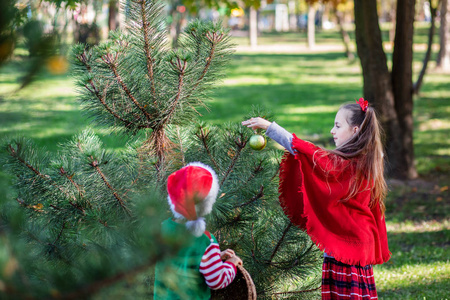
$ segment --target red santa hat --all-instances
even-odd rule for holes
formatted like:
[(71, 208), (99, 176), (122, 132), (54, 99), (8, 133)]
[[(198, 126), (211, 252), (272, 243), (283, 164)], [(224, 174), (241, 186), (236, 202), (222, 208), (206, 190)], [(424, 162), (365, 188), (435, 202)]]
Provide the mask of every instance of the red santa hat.
[(203, 217), (210, 213), (217, 197), (219, 186), (217, 176), (212, 168), (200, 162), (194, 162), (169, 175), (167, 182), (168, 200), (172, 212), (176, 218), (187, 220), (186, 226), (190, 232), (196, 236), (201, 236), (205, 230), (206, 224)]

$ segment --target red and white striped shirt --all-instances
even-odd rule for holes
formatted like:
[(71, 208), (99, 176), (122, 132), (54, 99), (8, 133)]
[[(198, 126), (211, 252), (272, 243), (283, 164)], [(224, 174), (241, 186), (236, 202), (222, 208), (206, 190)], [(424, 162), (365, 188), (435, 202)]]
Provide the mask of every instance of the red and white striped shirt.
[(214, 290), (221, 289), (226, 287), (234, 280), (236, 273), (236, 268), (234, 264), (230, 262), (223, 262), (220, 257), (220, 249), (218, 243), (211, 243), (205, 251), (200, 264), (200, 273), (204, 276), (206, 284), (208, 285), (208, 287)]

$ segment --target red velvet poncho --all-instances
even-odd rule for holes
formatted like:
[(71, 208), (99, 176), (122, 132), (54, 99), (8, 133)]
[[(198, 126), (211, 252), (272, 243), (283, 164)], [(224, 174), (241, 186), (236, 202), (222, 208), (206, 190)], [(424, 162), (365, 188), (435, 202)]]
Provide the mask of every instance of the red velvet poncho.
[[(294, 224), (306, 231), (319, 248), (339, 261), (347, 264), (364, 266), (370, 264), (380, 264), (386, 262), (390, 257), (387, 239), (385, 220), (381, 213), (379, 205), (369, 208), (370, 196), (370, 189), (361, 190), (354, 198), (344, 201), (346, 197), (353, 175), (350, 168), (346, 168), (346, 172), (338, 171), (330, 171), (331, 161), (330, 157), (321, 155), (322, 150), (311, 143), (302, 140), (293, 135), (292, 149), (297, 152), (295, 156), (289, 153), (285, 155), (281, 163), (280, 180), (280, 201), (285, 213)], [(346, 160), (343, 164), (351, 164), (352, 160)]]

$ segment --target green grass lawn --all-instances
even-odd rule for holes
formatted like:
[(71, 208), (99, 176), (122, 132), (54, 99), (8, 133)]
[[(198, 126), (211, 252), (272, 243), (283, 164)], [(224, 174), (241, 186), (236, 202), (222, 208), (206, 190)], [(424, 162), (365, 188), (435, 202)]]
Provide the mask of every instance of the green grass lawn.
[[(436, 72), (431, 64), (420, 95), (415, 98), (415, 128), (414, 137), (417, 168), (421, 176), (418, 180), (403, 182), (389, 180), (391, 191), (387, 200), (387, 211), (386, 216), (392, 259), (387, 263), (374, 268), (380, 299), (448, 299), (450, 287), (450, 229), (449, 213), (450, 193), (448, 187), (450, 180), (450, 76)], [(359, 61), (350, 62), (339, 52), (306, 52), (286, 54), (236, 53), (228, 69), (228, 76), (212, 94), (209, 102), (210, 112), (202, 110), (202, 120), (216, 124), (228, 122), (241, 122), (255, 105), (264, 107), (280, 125), (306, 139), (331, 147), (332, 142), (330, 132), (336, 111), (342, 103), (355, 100), (362, 96), (362, 79)], [(17, 87), (17, 78), (23, 74), (25, 61), (19, 57), (0, 69), (0, 137), (23, 135), (34, 139), (37, 144), (55, 153), (58, 145), (85, 128), (90, 123), (86, 115), (80, 111), (73, 85), (68, 75), (52, 75), (46, 71), (41, 72), (35, 82), (19, 92), (14, 92)], [(122, 148), (128, 139), (113, 135), (105, 128), (94, 128), (109, 149)], [(9, 178), (0, 171), (0, 195), (14, 195), (9, 186)], [(324, 32), (318, 35), (318, 43), (340, 40), (335, 32)], [(281, 36), (280, 43), (295, 43), (295, 33), (289, 33)], [(423, 52), (417, 52), (414, 57), (416, 74), (420, 69)], [(277, 41), (277, 35), (267, 34), (260, 39), (265, 43)], [(243, 43), (243, 39), (236, 39), (237, 44)], [(272, 142), (269, 147), (276, 147)]]

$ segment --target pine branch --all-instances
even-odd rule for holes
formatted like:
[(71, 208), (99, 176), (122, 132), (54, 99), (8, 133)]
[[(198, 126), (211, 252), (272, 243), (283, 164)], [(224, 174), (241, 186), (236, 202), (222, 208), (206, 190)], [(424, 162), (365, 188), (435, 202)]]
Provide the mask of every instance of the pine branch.
[(15, 158), (20, 162), (23, 164), (34, 173), (40, 177), (46, 180), (50, 179), (49, 178), (48, 174), (47, 176), (41, 173), (35, 168), (18, 155), (16, 151), (12, 146), (11, 144), (8, 144), (9, 150), (10, 155)]
[(58, 185), (52, 180), (50, 176), (42, 174), (40, 171), (35, 168), (21, 157), (18, 154), (11, 144), (8, 144), (9, 150), (10, 155), (18, 161), (24, 165), (35, 174), (39, 177), (45, 180), (50, 182), (51, 185), (55, 187), (63, 193), (68, 197), (72, 198), (73, 202), (70, 200), (68, 200), (71, 205), (75, 208), (79, 210), (84, 216), (85, 212), (83, 208), (76, 204), (77, 201), (76, 197), (68, 192), (62, 187)]
[[(142, 128), (144, 126), (137, 126), (133, 123), (123, 118), (119, 115), (112, 109), (108, 106), (104, 98), (102, 97), (100, 92), (96, 86), (95, 86), (93, 78), (90, 78), (88, 81), (91, 87), (90, 89), (86, 83), (84, 87), (92, 94), (96, 96), (96, 97), (109, 113), (119, 120), (125, 124), (125, 127), (132, 127), (132, 125), (138, 128)], [(85, 66), (85, 67), (88, 72), (88, 74), (92, 75), (92, 68), (88, 63), (88, 59), (86, 56), (86, 52), (84, 51), (79, 55), (75, 56), (78, 61)]]
[(151, 84), (152, 99), (156, 99), (156, 93), (154, 76), (153, 65), (154, 60), (152, 57), (150, 49), (149, 40), (149, 22), (147, 21), (147, 17), (146, 13), (145, 8), (147, 2), (146, 0), (142, 0), (140, 1), (141, 7), (141, 13), (142, 25), (144, 36), (144, 49), (146, 56), (146, 62), (148, 74)]
[(249, 201), (238, 206), (236, 207), (238, 208), (246, 206), (256, 201), (262, 197), (264, 196), (263, 189), (264, 191), (264, 185), (261, 185), (260, 189), (257, 195), (256, 195), (250, 200)]
[(269, 260), (269, 264), (272, 264), (272, 261), (277, 252), (283, 241), (286, 235), (290, 228), (291, 228), (292, 224), (290, 221), (288, 225), (283, 232), (282, 236), (278, 242)]
[[(32, 232), (28, 231), (26, 232), (28, 236), (29, 237), (33, 240), (44, 246), (50, 246), (53, 253), (53, 251), (57, 254), (58, 258), (59, 259), (68, 265), (71, 265), (71, 262), (66, 258), (60, 255), (59, 254), (57, 250), (59, 250), (58, 249), (54, 243), (51, 243), (45, 242), (41, 240), (35, 235)], [(46, 253), (50, 253), (51, 252), (47, 249)], [(62, 230), (60, 233), (62, 234)], [(57, 241), (56, 239), (55, 242)]]
[(176, 126), (176, 130), (177, 134), (178, 142), (180, 149), (181, 159), (183, 167), (185, 165), (186, 165), (185, 161), (185, 157), (184, 153), (183, 144), (180, 132), (180, 130), (179, 126)]
[(89, 295), (93, 295), (94, 294), (103, 288), (110, 286), (124, 279), (133, 277), (137, 275), (146, 270), (152, 266), (156, 264), (160, 257), (155, 257), (150, 259), (147, 263), (136, 267), (130, 270), (124, 271), (117, 274), (108, 278), (94, 282), (89, 285), (85, 287), (80, 288), (76, 291), (65, 295), (59, 295), (52, 297), (55, 299), (63, 299), (67, 300), (78, 299), (82, 299)]
[(251, 237), (253, 246), (251, 250), (252, 256), (254, 260), (258, 263), (259, 263), (258, 259), (256, 259), (255, 252), (256, 244), (253, 232), (254, 232), (254, 223), (253, 221), (251, 228)]
[(283, 292), (273, 293), (273, 295), (283, 295), (281, 296), (288, 295), (293, 295), (305, 293), (312, 292), (316, 291), (321, 289), (321, 286), (318, 287), (306, 290), (297, 291)]
[(163, 167), (165, 160), (166, 146), (169, 150), (171, 148), (167, 147), (169, 142), (165, 134), (164, 128), (176, 112), (177, 105), (181, 97), (182, 91), (184, 87), (184, 77), (187, 65), (187, 60), (182, 60), (178, 57), (174, 57), (177, 59), (175, 63), (172, 58), (169, 62), (172, 66), (174, 70), (178, 73), (178, 81), (177, 92), (174, 100), (171, 100), (170, 106), (162, 119), (153, 129), (153, 133), (152, 133), (154, 149), (156, 152), (158, 158), (157, 169), (159, 174), (161, 173), (160, 171)]
[(260, 160), (258, 166), (257, 165), (255, 169), (254, 169), (252, 173), (249, 177), (246, 182), (248, 183), (249, 182), (254, 178), (255, 178), (256, 174), (258, 174), (261, 170), (262, 172), (262, 166), (263, 160)]
[(171, 102), (169, 110), (165, 115), (161, 125), (165, 125), (171, 118), (174, 113), (177, 106), (179, 100), (180, 100), (183, 88), (183, 81), (187, 65), (186, 59), (182, 61), (179, 57), (176, 57), (176, 62), (173, 62), (173, 60), (170, 60), (170, 63), (175, 71), (178, 73), (178, 81), (177, 92), (174, 100)]
[(79, 186), (73, 179), (74, 174), (73, 174), (69, 176), (62, 166), (59, 170), (59, 174), (62, 176), (63, 176), (69, 180), (72, 184), (78, 191), (79, 196), (81, 197), (83, 196), (83, 192)]
[(231, 162), (222, 179), (219, 186), (222, 187), (223, 184), (227, 178), (233, 168), (239, 157), (241, 153), (247, 142), (245, 141), (241, 141), (241, 139), (237, 138), (236, 137), (235, 143), (237, 147), (236, 152)]
[(101, 58), (110, 68), (114, 75), (117, 81), (122, 88), (124, 90), (128, 97), (141, 112), (146, 116), (148, 122), (149, 121), (150, 121), (152, 117), (151, 116), (140, 104), (135, 98), (130, 91), (127, 86), (123, 81), (119, 73), (118, 72), (117, 67), (115, 64), (117, 56), (116, 58), (112, 58), (111, 54), (109, 52), (101, 57)]
[(29, 205), (25, 203), (25, 201), (19, 198), (16, 198), (16, 200), (19, 204), (20, 205), (23, 207), (31, 209), (36, 212), (42, 210), (42, 206), (41, 208), (38, 203), (38, 205)]
[[(289, 270), (298, 265), (299, 261), (298, 259), (299, 258), (295, 259), (289, 267), (286, 267), (282, 269)], [(311, 243), (307, 250), (302, 253), (307, 253), (311, 251), (311, 249), (316, 245), (313, 243)], [(285, 262), (273, 263), (272, 261), (271, 265), (277, 266), (275, 265), (285, 264)]]
[(100, 169), (98, 161), (96, 160), (91, 156), (91, 158), (92, 162), (89, 165), (93, 167), (97, 172), (98, 173), (105, 184), (111, 191), (121, 207), (126, 211), (129, 216), (131, 216), (131, 213), (129, 209), (126, 205), (124, 200), (120, 198), (120, 196), (118, 194), (108, 181), (106, 177)]
[(198, 78), (196, 82), (193, 86), (191, 90), (185, 98), (189, 98), (194, 92), (202, 81), (203, 79), (206, 75), (209, 69), (215, 53), (217, 43), (221, 42), (224, 36), (223, 32), (219, 35), (215, 32), (212, 33), (207, 31), (206, 36), (209, 41), (211, 45), (210, 51), (208, 56), (205, 58), (206, 62), (204, 67), (199, 78)]
[(199, 138), (203, 145), (211, 162), (212, 162), (217, 172), (219, 172), (220, 169), (213, 156), (210, 151), (207, 141), (210, 132), (207, 132), (205, 135), (204, 128), (202, 127), (200, 127), (200, 136), (197, 132), (195, 135)]
[(64, 222), (62, 227), (58, 235), (52, 244), (54, 246), (57, 241), (61, 238), (63, 231), (65, 228), (66, 222)]
[(139, 125), (137, 125), (125, 119), (120, 116), (112, 109), (108, 106), (105, 100), (100, 94), (100, 93), (93, 83), (93, 80), (88, 81), (93, 89), (92, 91), (86, 84), (85, 87), (86, 89), (97, 97), (97, 98), (107, 111), (117, 119), (124, 123), (125, 123), (125, 127), (129, 127), (128, 128), (133, 126), (139, 128), (145, 128), (145, 126)]

